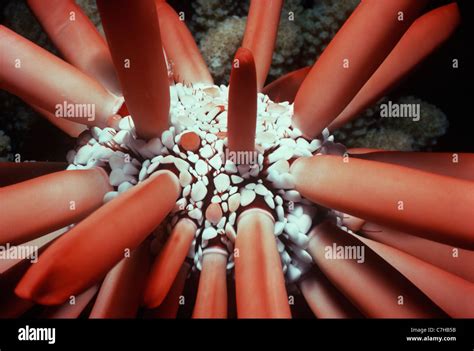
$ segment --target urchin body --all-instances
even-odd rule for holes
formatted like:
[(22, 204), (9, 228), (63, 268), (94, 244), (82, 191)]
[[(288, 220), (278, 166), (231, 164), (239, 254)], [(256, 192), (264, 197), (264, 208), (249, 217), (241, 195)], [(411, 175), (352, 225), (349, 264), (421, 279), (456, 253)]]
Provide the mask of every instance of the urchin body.
[[(104, 196), (105, 203), (147, 179), (158, 170), (169, 169), (178, 176), (181, 188), (181, 195), (163, 226), (169, 234), (180, 218), (187, 218), (195, 223), (197, 229), (188, 257), (194, 260), (195, 267), (201, 269), (202, 252), (208, 247), (220, 246), (228, 252), (228, 270), (233, 267), (233, 253), (236, 234), (236, 220), (241, 213), (250, 208), (260, 208), (271, 212), (275, 219), (275, 234), (284, 272), (289, 282), (296, 282), (312, 261), (307, 250), (308, 234), (318, 207), (302, 197), (295, 187), (289, 168), (294, 159), (329, 152), (342, 154), (346, 151), (342, 145), (333, 143), (333, 138), (326, 130), (319, 139), (306, 139), (299, 130), (292, 126), (293, 105), (287, 102), (275, 103), (266, 95), (258, 94), (255, 151), (229, 151), (227, 138), (228, 86), (203, 85), (186, 86), (179, 83), (170, 87), (171, 105), (170, 114), (171, 126), (158, 138), (154, 138), (145, 142), (137, 137), (132, 116), (126, 117), (114, 126), (102, 129), (95, 127), (80, 136), (78, 147), (68, 153), (69, 170), (84, 169), (97, 166), (103, 167), (108, 173), (110, 184), (115, 188)], [(192, 145), (184, 139), (194, 137), (198, 145)]]

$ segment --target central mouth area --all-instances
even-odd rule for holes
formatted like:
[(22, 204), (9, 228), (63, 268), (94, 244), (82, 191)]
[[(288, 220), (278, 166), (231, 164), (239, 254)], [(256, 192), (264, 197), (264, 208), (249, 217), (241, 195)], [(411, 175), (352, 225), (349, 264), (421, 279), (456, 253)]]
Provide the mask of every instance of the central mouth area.
[(181, 189), (181, 195), (167, 219), (154, 234), (156, 236), (151, 248), (159, 246), (160, 236), (168, 236), (179, 221), (186, 219), (194, 223), (196, 230), (188, 255), (189, 259), (193, 260), (195, 269), (201, 269), (202, 256), (207, 249), (217, 249), (228, 257), (227, 269), (232, 269), (234, 244), (236, 237), (236, 223), (240, 214), (249, 209), (261, 209), (271, 214), (275, 220), (275, 234), (284, 272), (288, 282), (295, 282), (312, 262), (311, 256), (305, 250), (309, 239), (307, 235), (320, 208), (308, 201), (296, 189), (289, 169), (292, 161), (300, 157), (307, 157), (320, 153), (345, 153), (344, 146), (333, 143), (333, 138), (326, 129), (319, 139), (308, 140), (297, 128), (292, 126), (293, 105), (287, 102), (275, 103), (265, 94), (257, 94), (257, 120), (255, 138), (255, 151), (228, 151), (227, 142), (228, 86), (202, 85), (185, 86), (179, 83), (170, 87), (171, 104), (170, 111), (170, 128), (162, 133), (161, 137), (145, 141), (137, 138), (132, 117), (128, 116), (119, 120), (112, 126), (102, 129), (95, 127), (83, 133), (78, 139), (78, 147), (68, 153), (69, 170), (84, 169), (98, 166), (106, 170), (114, 190), (105, 195), (104, 202), (112, 201), (117, 196), (152, 176), (155, 172), (165, 169), (173, 172), (178, 176)]

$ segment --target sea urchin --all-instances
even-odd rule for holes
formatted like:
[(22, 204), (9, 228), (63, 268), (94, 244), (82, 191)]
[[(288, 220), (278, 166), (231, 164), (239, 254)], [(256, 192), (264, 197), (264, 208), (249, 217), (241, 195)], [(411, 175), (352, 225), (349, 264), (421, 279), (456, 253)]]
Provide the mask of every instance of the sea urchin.
[[(19, 316), (35, 304), (60, 306), (44, 310), (44, 316), (78, 316), (97, 293), (90, 317), (134, 317), (142, 303), (153, 316), (174, 317), (187, 275), (200, 274), (193, 316), (197, 318), (228, 317), (227, 276), (235, 275), (237, 317), (290, 318), (291, 314), (287, 289), (299, 289), (317, 317), (389, 317), (474, 316), (472, 266), (474, 242), (474, 223), (470, 212), (474, 205), (474, 155), (462, 154), (385, 153), (380, 150), (349, 150), (335, 142), (330, 132), (372, 104), (451, 35), (460, 20), (455, 2), (420, 15), (427, 1), (396, 0), (390, 1), (365, 0), (360, 4), (312, 68), (295, 71), (266, 86), (283, 0), (252, 0), (243, 42), (233, 60), (229, 86), (215, 86), (191, 35), (178, 14), (164, 0), (97, 0), (108, 45), (72, 0), (27, 1), (68, 64), (2, 26), (0, 30), (2, 53), (0, 86), (27, 101), (65, 132), (77, 137), (77, 147), (67, 154), (67, 172), (47, 164), (25, 165), (0, 164), (0, 171), (11, 180), (0, 191), (4, 211), (0, 211), (0, 244), (42, 246), (38, 263), (7, 260), (0, 266), (9, 283), (0, 310), (2, 316)], [(457, 260), (444, 257), (456, 249)], [(35, 177), (24, 175), (33, 168)], [(80, 306), (68, 302), (72, 297)], [(433, 251), (445, 253), (434, 257)]]

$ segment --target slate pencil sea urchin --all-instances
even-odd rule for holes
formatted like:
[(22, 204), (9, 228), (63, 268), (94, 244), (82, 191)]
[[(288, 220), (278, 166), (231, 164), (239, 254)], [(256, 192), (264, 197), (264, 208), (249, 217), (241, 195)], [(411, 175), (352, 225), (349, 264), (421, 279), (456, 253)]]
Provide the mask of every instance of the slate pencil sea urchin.
[(28, 102), (64, 131), (77, 137), (77, 147), (66, 155), (69, 163), (66, 172), (49, 163), (23, 164), (0, 163), (0, 171), (9, 185), (1, 187), (0, 244), (41, 246), (39, 261), (1, 260), (4, 299), (0, 303), (0, 316), (18, 317), (35, 304), (46, 305), (42, 316), (78, 317), (87, 304), (94, 300), (90, 318), (135, 317), (142, 304), (152, 316), (176, 317), (181, 293), (188, 277), (199, 275), (193, 318), (227, 317), (229, 300), (227, 276), (235, 277), (237, 317), (291, 318), (288, 290), (301, 292), (317, 317), (474, 317), (473, 293), (474, 223), (470, 212), (474, 205), (474, 157), (469, 154), (383, 152), (379, 150), (349, 150), (335, 142), (330, 132), (372, 104), (450, 36), (460, 21), (456, 2), (422, 14), (426, 1), (393, 0), (389, 2), (363, 0), (312, 68), (295, 71), (266, 86), (283, 0), (252, 0), (243, 42), (233, 61), (229, 87), (215, 85), (184, 22), (164, 0), (98, 0), (107, 44), (72, 0), (27, 1), (69, 64), (6, 28), (0, 27), (1, 63), (0, 86)]

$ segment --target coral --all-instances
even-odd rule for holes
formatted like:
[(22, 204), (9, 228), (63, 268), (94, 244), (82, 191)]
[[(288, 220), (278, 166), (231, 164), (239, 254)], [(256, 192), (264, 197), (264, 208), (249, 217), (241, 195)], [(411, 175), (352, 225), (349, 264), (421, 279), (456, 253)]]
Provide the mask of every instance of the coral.
[[(341, 26), (359, 1), (355, 0), (333, 1), (319, 1), (311, 9), (304, 9), (302, 0), (292, 0), (284, 3), (272, 64), (267, 81), (271, 81), (280, 76), (305, 65), (312, 65)], [(245, 27), (246, 17), (237, 18), (239, 14), (248, 10), (248, 1), (242, 2), (240, 6), (224, 6), (225, 10), (221, 8), (217, 11), (213, 10), (219, 6), (215, 0), (201, 0), (193, 3), (196, 12), (191, 22), (192, 31), (200, 45), (203, 55), (210, 68), (212, 75), (218, 83), (226, 84), (230, 68), (229, 60), (233, 55), (241, 41)], [(222, 67), (221, 62), (226, 62), (228, 67)], [(228, 18), (229, 14), (237, 17)]]
[[(242, 1), (239, 5), (225, 6), (225, 11), (218, 2), (213, 0), (201, 0), (193, 3), (196, 12), (190, 24), (195, 38), (200, 44), (200, 48), (215, 80), (220, 84), (227, 84), (230, 71), (230, 62), (242, 40), (246, 22), (246, 17), (239, 17), (240, 14), (247, 13), (249, 6), (249, 1)], [(285, 2), (282, 12), (273, 58), (272, 66), (270, 70), (268, 80), (271, 81), (285, 73), (300, 67), (299, 55), (303, 48), (303, 40), (298, 19), (302, 16), (304, 10), (301, 0), (293, 0)], [(225, 67), (220, 63), (225, 62)], [(220, 8), (216, 12), (214, 8)]]
[(232, 59), (242, 40), (246, 22), (246, 17), (230, 17), (220, 23), (215, 27), (209, 30), (204, 38), (199, 42), (199, 47), (213, 77), (217, 83), (224, 84), (228, 82), (228, 78), (230, 74)]
[(405, 132), (399, 130), (381, 127), (368, 130), (364, 135), (351, 141), (351, 147), (360, 148), (372, 148), (399, 151), (409, 151), (413, 150), (414, 138)]
[(299, 20), (304, 12), (304, 8), (301, 0), (290, 0), (285, 1), (282, 9), (278, 32), (273, 56), (272, 65), (268, 77), (268, 81), (271, 81), (293, 70), (300, 68), (301, 64), (299, 58), (300, 53), (303, 49), (303, 45), (304, 41), (301, 35), (301, 29), (299, 24)]
[[(420, 120), (415, 122), (411, 119), (405, 118), (380, 118), (380, 105), (389, 101), (388, 97), (383, 98), (376, 104), (368, 109), (357, 119), (345, 125), (334, 133), (336, 139), (349, 147), (375, 147), (390, 150), (410, 151), (417, 150), (426, 150), (436, 143), (438, 138), (446, 133), (449, 123), (446, 115), (437, 107), (431, 104), (413, 96), (406, 96), (394, 100), (393, 102), (399, 104), (420, 104)], [(376, 133), (380, 133), (380, 137), (375, 136)]]
[[(220, 84), (227, 84), (230, 72), (232, 59), (242, 40), (245, 28), (247, 18), (234, 16), (225, 20), (207, 32), (205, 37), (199, 42), (199, 47), (215, 81)], [(269, 74), (269, 82), (287, 72), (299, 68), (298, 56), (303, 46), (303, 40), (299, 32), (300, 30), (297, 24), (284, 16), (281, 17), (272, 64)]]
[(328, 44), (351, 13), (358, 4), (359, 0), (324, 0), (316, 3), (316, 5), (310, 9), (305, 10), (301, 15), (296, 17), (301, 30), (301, 34), (304, 40), (303, 48), (305, 48), (301, 53), (301, 65), (304, 66), (313, 64), (315, 60), (319, 57)]
[(242, 12), (243, 5), (241, 1), (225, 0), (197, 0), (192, 3), (195, 12), (193, 15), (192, 20), (189, 24), (190, 28), (196, 39), (198, 41), (207, 36), (206, 31), (214, 29), (229, 18), (229, 17), (242, 15), (246, 12)]
[[(284, 0), (283, 3), (282, 14), (286, 16), (290, 14), (290, 11), (294, 16), (295, 18), (304, 11), (303, 3), (306, 1), (302, 0)], [(239, 10), (245, 14), (247, 14), (249, 9), (250, 1), (248, 0), (243, 0), (245, 1), (241, 1), (241, 5), (239, 9)]]
[(300, 33), (300, 28), (296, 22), (289, 20), (287, 15), (282, 15), (280, 21), (277, 37), (271, 68), (269, 74), (268, 81), (271, 81), (283, 75), (288, 72), (296, 69), (300, 67), (298, 57), (303, 48), (304, 41)]
[(372, 116), (361, 116), (353, 121), (346, 124), (339, 129), (333, 132), (336, 140), (350, 147), (352, 147), (357, 140), (362, 137), (370, 130), (377, 127), (377, 120)]
[(420, 120), (415, 122), (410, 119), (404, 118), (390, 118), (383, 121), (385, 126), (401, 130), (411, 135), (414, 139), (414, 149), (418, 150), (436, 144), (436, 139), (445, 134), (449, 125), (447, 117), (439, 108), (434, 105), (412, 96), (408, 96), (397, 99), (397, 103), (402, 104), (420, 104)]

